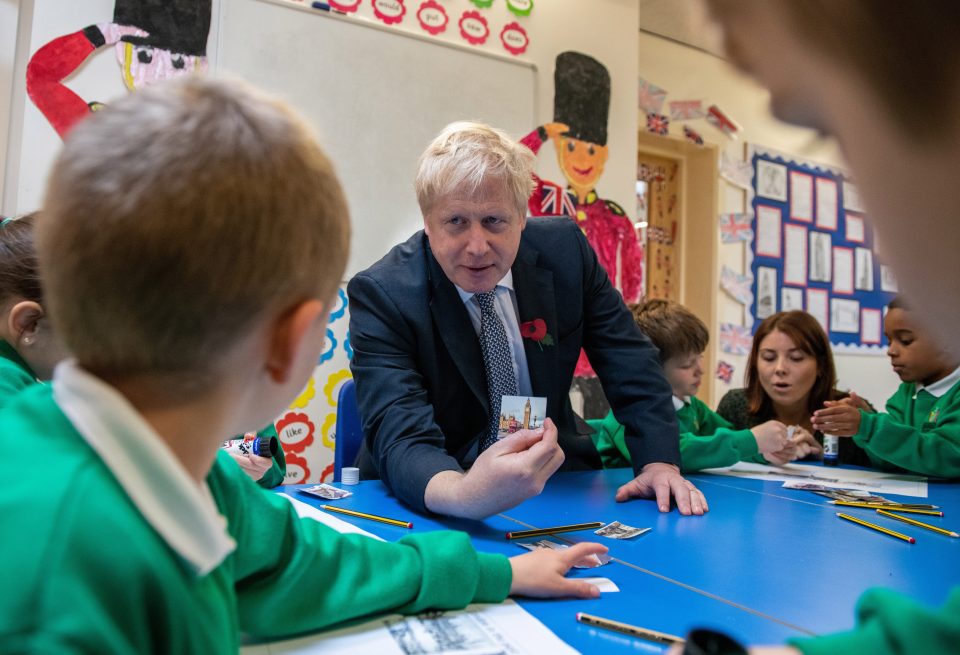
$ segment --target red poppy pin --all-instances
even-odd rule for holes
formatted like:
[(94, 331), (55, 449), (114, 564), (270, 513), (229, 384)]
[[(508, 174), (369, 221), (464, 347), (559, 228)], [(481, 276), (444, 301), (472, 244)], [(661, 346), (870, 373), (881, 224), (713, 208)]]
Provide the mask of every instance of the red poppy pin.
[(543, 319), (538, 318), (531, 321), (521, 323), (520, 328), (520, 333), (522, 337), (535, 341), (542, 350), (544, 345), (549, 346), (554, 345), (553, 337), (548, 333), (546, 324)]

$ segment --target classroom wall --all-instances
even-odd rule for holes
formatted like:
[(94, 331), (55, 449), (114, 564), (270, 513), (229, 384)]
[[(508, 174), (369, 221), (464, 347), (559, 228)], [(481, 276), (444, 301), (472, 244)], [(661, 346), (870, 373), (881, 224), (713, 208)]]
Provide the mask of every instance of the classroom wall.
[[(769, 112), (769, 93), (735, 70), (725, 60), (697, 49), (642, 31), (638, 39), (639, 76), (669, 91), (668, 100), (705, 99), (705, 106), (716, 104), (743, 127), (737, 140), (727, 138), (701, 120), (696, 128), (707, 142), (716, 144), (729, 155), (741, 160), (745, 159), (747, 143), (764, 146), (810, 160), (832, 166), (844, 167), (842, 156), (834, 141), (820, 138), (815, 132), (778, 122)], [(836, 355), (840, 389), (853, 389), (880, 407), (900, 383), (890, 368), (888, 359), (882, 355)], [(731, 385), (715, 380), (713, 397), (704, 401), (715, 405), (727, 390), (741, 386), (746, 358), (730, 355), (719, 350), (717, 335), (719, 325), (711, 325), (711, 347), (716, 358), (734, 364), (735, 372)], [(748, 209), (746, 192), (721, 179), (718, 204), (721, 212), (742, 212)], [(718, 322), (745, 324), (746, 309), (718, 288)], [(742, 244), (721, 244), (718, 267), (727, 266), (741, 273), (746, 272), (747, 247)], [(682, 138), (682, 124), (671, 125), (670, 138)]]
[[(564, 50), (576, 50), (594, 57), (607, 67), (611, 76), (611, 104), (608, 125), (609, 160), (598, 188), (599, 195), (622, 204), (632, 216), (635, 178), (637, 133), (636, 99), (637, 59), (627, 55), (637, 48), (639, 10), (636, 0), (541, 0), (524, 23), (532, 40), (523, 58), (537, 65), (537, 119), (526, 131), (553, 119), (553, 74), (555, 57)], [(6, 171), (2, 210), (10, 214), (37, 208), (42, 195), (46, 173), (61, 144), (57, 136), (25, 95), (23, 74), (28, 57), (49, 40), (112, 17), (113, 0), (19, 0), (0, 0), (0, 40), (0, 85), (11, 79), (12, 91), (0, 101), (0, 151)], [(288, 456), (288, 482), (318, 481), (332, 476), (337, 391), (349, 374), (349, 309), (342, 288), (328, 327), (327, 347), (305, 389), (278, 418), (277, 425)], [(83, 96), (105, 101), (125, 93), (112, 51), (96, 53), (67, 82)], [(563, 182), (550, 145), (542, 149), (537, 171), (545, 179)], [(212, 23), (208, 52), (216, 53), (217, 19)], [(20, 32), (13, 28), (18, 19), (7, 20), (8, 15), (20, 13)], [(376, 152), (360, 152), (357, 156), (374, 157)], [(213, 0), (215, 18), (221, 1)], [(445, 50), (438, 45), (437, 57), (443, 57)], [(356, 238), (363, 238), (363, 229), (356, 229)], [(464, 84), (475, 84), (481, 81), (465, 79)], [(216, 70), (216, 61), (211, 61), (211, 70)], [(30, 134), (29, 144), (21, 137)]]

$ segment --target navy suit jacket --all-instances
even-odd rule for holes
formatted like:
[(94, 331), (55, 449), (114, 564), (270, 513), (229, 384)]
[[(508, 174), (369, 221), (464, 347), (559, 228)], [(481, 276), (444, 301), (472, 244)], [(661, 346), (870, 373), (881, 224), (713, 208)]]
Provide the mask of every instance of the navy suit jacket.
[[(365, 478), (379, 476), (398, 498), (423, 511), (425, 486), (437, 472), (467, 469), (477, 457), (479, 439), (488, 427), (489, 405), (480, 343), (463, 302), (432, 254), (427, 237), (421, 230), (350, 281), (348, 288), (353, 371), (365, 436), (357, 461)], [(534, 396), (547, 397), (547, 415), (557, 424), (565, 471), (602, 466), (590, 436), (578, 429), (568, 394), (581, 347), (585, 349), (618, 421), (623, 424), (635, 471), (650, 462), (680, 463), (678, 429), (669, 386), (663, 374), (656, 347), (642, 334), (582, 233), (570, 218), (528, 218), (512, 270), (520, 323), (543, 318), (555, 344), (543, 346), (529, 339), (523, 340)]]

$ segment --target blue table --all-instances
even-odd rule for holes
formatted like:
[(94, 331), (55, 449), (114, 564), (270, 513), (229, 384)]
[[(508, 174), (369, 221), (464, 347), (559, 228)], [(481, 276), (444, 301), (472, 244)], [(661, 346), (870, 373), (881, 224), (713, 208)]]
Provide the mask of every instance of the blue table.
[[(843, 508), (845, 512), (917, 537), (912, 545), (836, 518), (838, 508), (810, 492), (783, 489), (781, 483), (701, 474), (689, 476), (707, 496), (712, 511), (702, 517), (681, 517), (676, 511), (662, 515), (651, 501), (636, 501), (619, 504), (613, 501), (615, 489), (632, 477), (629, 469), (556, 474), (548, 483), (543, 494), (482, 522), (418, 514), (391, 496), (379, 481), (366, 481), (352, 488), (354, 496), (334, 502), (344, 508), (413, 521), (415, 530), (457, 529), (468, 532), (478, 550), (514, 555), (523, 551), (503, 537), (506, 531), (592, 521), (619, 521), (637, 527), (651, 527), (653, 531), (625, 542), (601, 538), (587, 532), (556, 535), (552, 539), (570, 542), (593, 540), (606, 544), (616, 561), (599, 569), (575, 571), (572, 575), (609, 577), (622, 591), (603, 594), (600, 600), (520, 601), (522, 606), (575, 648), (584, 652), (659, 652), (660, 646), (575, 623), (575, 612), (582, 611), (678, 635), (700, 626), (720, 628), (747, 643), (782, 643), (786, 638), (838, 631), (852, 627), (854, 604), (865, 588), (887, 586), (934, 607), (943, 604), (951, 587), (960, 584), (960, 541), (878, 516), (870, 509)], [(943, 506), (947, 518), (915, 516), (926, 522), (960, 530), (960, 484), (930, 484), (929, 502)], [(374, 522), (336, 515), (388, 540), (397, 540), (410, 531)], [(279, 489), (314, 506), (324, 502), (299, 492), (295, 486)]]

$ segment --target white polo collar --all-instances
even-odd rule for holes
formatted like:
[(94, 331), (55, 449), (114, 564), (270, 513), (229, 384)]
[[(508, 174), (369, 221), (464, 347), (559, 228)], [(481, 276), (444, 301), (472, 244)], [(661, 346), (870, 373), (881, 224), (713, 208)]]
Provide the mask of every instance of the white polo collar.
[(199, 484), (192, 480), (167, 445), (127, 400), (115, 389), (81, 368), (73, 361), (65, 361), (55, 368), (52, 392), (58, 405), (81, 435), (105, 463), (133, 503), (147, 521), (196, 575), (203, 576), (215, 569), (237, 546), (228, 532), (226, 520), (220, 513), (206, 482)]
[(944, 378), (928, 386), (925, 386), (919, 383), (916, 386), (916, 391), (924, 390), (933, 396), (939, 398), (953, 387), (960, 379), (960, 366)]
[[(512, 270), (508, 270), (506, 274), (498, 283), (495, 288), (499, 287), (503, 287), (513, 291), (514, 289)], [(475, 294), (474, 292), (468, 292), (456, 285), (454, 285), (462, 301), (466, 303), (472, 299)]]
[(673, 394), (672, 396), (673, 405), (676, 411), (680, 411), (685, 405), (689, 403), (689, 396), (687, 397), (681, 398)]

